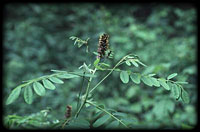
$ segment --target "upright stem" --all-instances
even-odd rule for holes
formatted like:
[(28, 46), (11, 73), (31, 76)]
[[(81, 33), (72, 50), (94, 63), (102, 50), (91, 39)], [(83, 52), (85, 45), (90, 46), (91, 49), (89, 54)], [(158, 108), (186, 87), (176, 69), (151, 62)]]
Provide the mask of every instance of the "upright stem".
[[(82, 104), (78, 110), (75, 115), (75, 118), (77, 118), (80, 112), (84, 106), (87, 100), (89, 93), (90, 93), (96, 89), (110, 74), (114, 71), (117, 66), (119, 66), (121, 62), (123, 62), (126, 57), (130, 55), (127, 55), (123, 57), (113, 68), (112, 70), (111, 68), (111, 71), (97, 84), (95, 84), (97, 85), (93, 87), (91, 91), (89, 91), (90, 84), (92, 80), (92, 77), (90, 77), (87, 87), (86, 91), (86, 95), (84, 100)], [(94, 75), (97, 69), (95, 68), (93, 72), (93, 76)]]
[[(92, 79), (92, 77), (90, 77), (86, 90), (86, 95), (84, 100), (82, 104), (78, 110), (75, 116), (75, 118), (77, 118), (81, 110), (84, 106), (87, 100), (89, 93), (89, 89)], [(94, 75), (97, 69), (95, 68), (93, 71), (93, 75)]]
[[(82, 91), (85, 78), (85, 77), (84, 75), (83, 77), (81, 87), (78, 97), (77, 106), (77, 110), (78, 110), (80, 99), (80, 98)], [(84, 74), (85, 75), (85, 71)]]
[(70, 119), (65, 119), (67, 120), (63, 123), (62, 128), (63, 129), (67, 123), (68, 123)]

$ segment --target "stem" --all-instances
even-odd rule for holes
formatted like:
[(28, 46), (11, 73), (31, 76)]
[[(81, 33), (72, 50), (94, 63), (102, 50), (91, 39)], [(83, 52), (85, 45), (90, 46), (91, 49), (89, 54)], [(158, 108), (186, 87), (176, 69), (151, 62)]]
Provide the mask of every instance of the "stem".
[(111, 71), (111, 70), (115, 71), (119, 71), (119, 72), (123, 70), (117, 69), (112, 70), (114, 69), (105, 69), (102, 71)]
[[(78, 110), (80, 99), (80, 98), (82, 91), (85, 78), (85, 76), (83, 76), (81, 87), (78, 97), (77, 106), (77, 110)], [(85, 72), (84, 73), (85, 75)]]
[(31, 84), (31, 83), (45, 79), (51, 77), (59, 75), (60, 75), (64, 74), (60, 72), (59, 73), (55, 73), (50, 75), (45, 75), (38, 78), (29, 80), (27, 81), (22, 81), (27, 83), (25, 83), (18, 86), (25, 87), (27, 85)]
[(98, 84), (95, 85), (97, 86), (94, 86), (90, 92), (88, 93), (90, 93), (96, 89), (96, 87), (97, 87), (111, 74), (115, 69), (118, 65), (119, 66), (122, 61), (128, 56), (130, 55), (127, 55), (123, 57), (113, 68), (114, 69), (110, 69), (112, 70), (101, 80)]
[[(50, 75), (46, 75), (33, 79), (25, 81), (23, 81), (24, 83), (18, 86), (23, 87), (24, 87), (34, 82), (38, 81), (51, 77), (59, 75), (66, 74), (64, 73), (72, 74), (76, 75), (81, 76), (80, 74), (77, 74), (73, 72), (62, 71), (62, 72), (55, 73)], [(85, 76), (85, 74), (83, 74), (84, 78)], [(57, 70), (52, 70), (55, 71)]]
[[(92, 79), (92, 77), (90, 77), (87, 87), (86, 91), (86, 95), (84, 100), (82, 104), (79, 109), (75, 115), (75, 118), (77, 118), (80, 112), (84, 106), (88, 97), (89, 93), (89, 89)], [(94, 75), (97, 69), (95, 68), (93, 72), (93, 76)]]
[(65, 125), (69, 122), (70, 119), (68, 119), (63, 123), (62, 128), (63, 129)]
[(113, 118), (118, 121), (124, 126), (127, 128), (129, 127), (125, 124), (119, 119), (112, 114), (106, 110), (96, 105), (89, 101), (85, 102), (87, 103), (94, 106), (99, 109), (103, 111), (107, 114), (111, 116)]

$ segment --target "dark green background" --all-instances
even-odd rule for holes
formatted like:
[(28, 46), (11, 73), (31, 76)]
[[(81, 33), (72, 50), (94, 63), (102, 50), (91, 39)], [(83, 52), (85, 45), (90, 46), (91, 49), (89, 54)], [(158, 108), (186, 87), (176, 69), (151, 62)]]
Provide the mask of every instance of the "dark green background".
[[(76, 98), (80, 85), (81, 79), (78, 78), (65, 81), (64, 85), (57, 85), (57, 89), (53, 91), (48, 90), (45, 97), (40, 97), (34, 94), (34, 100), (33, 104), (29, 105), (24, 102), (23, 94), (11, 105), (5, 106), (4, 103), (12, 89), (26, 80), (32, 79), (47, 74), (51, 74), (50, 70), (54, 69), (72, 71), (77, 70), (83, 63), (92, 64), (95, 59), (94, 55), (85, 53), (85, 47), (79, 48), (73, 45), (73, 41), (68, 38), (71, 36), (76, 36), (84, 40), (89, 39), (90, 52), (96, 51), (97, 49), (99, 35), (105, 32), (110, 35), (109, 45), (114, 51), (114, 59), (108, 61), (112, 66), (124, 56), (129, 53), (137, 54), (140, 58), (149, 67), (145, 68), (132, 68), (130, 70), (146, 74), (151, 73), (156, 73), (158, 77), (162, 77), (166, 78), (169, 74), (176, 72), (178, 75), (175, 80), (186, 81), (190, 83), (183, 86), (189, 94), (191, 100), (189, 104), (184, 104), (180, 101), (176, 101), (171, 95), (172, 94), (162, 88), (152, 87), (143, 84), (137, 85), (131, 82), (126, 85), (121, 82), (118, 72), (114, 72), (111, 76), (100, 85), (94, 93), (95, 100), (109, 108), (131, 114), (135, 120), (135, 126), (155, 128), (165, 127), (174, 128), (180, 128), (185, 124), (195, 126), (197, 121), (196, 107), (197, 93), (196, 79), (197, 77), (196, 57), (197, 41), (197, 13), (194, 6), (187, 4), (139, 4), (129, 3), (125, 4), (121, 3), (111, 3), (107, 4), (93, 3), (33, 4), (19, 4), (6, 4), (4, 12), (3, 39), (3, 102), (4, 115), (15, 114), (22, 116), (37, 112), (48, 107), (52, 108), (52, 117), (56, 119), (63, 119), (66, 105), (76, 106)], [(93, 87), (106, 73), (101, 72), (92, 84)], [(128, 66), (123, 66), (119, 68), (126, 70)], [(82, 113), (85, 117), (87, 117), (87, 113)]]

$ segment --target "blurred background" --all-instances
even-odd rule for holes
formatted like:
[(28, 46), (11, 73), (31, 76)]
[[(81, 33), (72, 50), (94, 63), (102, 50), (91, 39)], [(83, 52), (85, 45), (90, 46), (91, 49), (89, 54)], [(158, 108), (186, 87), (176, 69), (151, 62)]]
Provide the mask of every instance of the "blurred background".
[[(131, 82), (125, 85), (121, 81), (119, 77), (119, 73), (115, 72), (96, 89), (94, 95), (95, 100), (109, 108), (128, 113), (133, 117), (135, 126), (145, 128), (180, 128), (184, 126), (195, 126), (197, 122), (197, 113), (196, 109), (197, 97), (197, 87), (196, 83), (197, 73), (197, 60), (196, 56), (197, 42), (197, 13), (194, 6), (187, 4), (137, 4), (129, 3), (125, 4), (121, 3), (111, 4), (90, 3), (42, 4), (13, 4), (5, 4), (3, 30), (3, 104), (4, 116), (14, 114), (22, 116), (29, 115), (37, 112), (48, 107), (52, 108), (51, 116), (55, 119), (63, 119), (65, 111), (66, 105), (76, 106), (76, 97), (80, 88), (81, 79), (77, 78), (65, 81), (64, 85), (56, 85), (57, 89), (54, 91), (47, 90), (46, 96), (42, 98), (34, 94), (34, 102), (30, 105), (25, 103), (22, 95), (12, 104), (5, 106), (5, 101), (13, 88), (22, 83), (22, 81), (39, 77), (43, 75), (51, 74), (51, 69), (74, 71), (85, 62), (91, 65), (95, 59), (95, 54), (85, 54), (85, 47), (78, 48), (74, 43), (69, 37), (76, 36), (84, 40), (88, 39), (90, 52), (97, 51), (99, 35), (106, 32), (110, 37), (109, 41), (111, 49), (114, 50), (114, 59), (107, 61), (113, 66), (125, 55), (129, 53), (137, 54), (140, 58), (148, 67), (132, 68), (132, 71), (145, 74), (152, 73), (156, 73), (158, 77), (162, 77), (166, 78), (169, 74), (176, 72), (178, 75), (175, 80), (190, 82), (183, 86), (190, 96), (190, 104), (184, 104), (180, 101), (176, 101), (168, 91), (161, 87), (150, 87), (142, 83), (138, 85)], [(106, 73), (100, 71), (97, 77), (92, 84), (93, 87)], [(126, 70), (128, 66), (123, 66), (119, 68)], [(87, 113), (81, 113), (87, 118)]]

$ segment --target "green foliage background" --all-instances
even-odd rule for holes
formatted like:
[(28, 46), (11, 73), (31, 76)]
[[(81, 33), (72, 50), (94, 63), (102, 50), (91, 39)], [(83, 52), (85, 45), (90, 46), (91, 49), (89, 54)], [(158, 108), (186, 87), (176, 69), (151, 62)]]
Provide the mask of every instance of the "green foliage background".
[[(66, 105), (70, 104), (74, 109), (76, 105), (76, 98), (80, 86), (81, 80), (77, 78), (65, 81), (64, 85), (57, 85), (56, 91), (47, 91), (46, 96), (42, 98), (38, 96), (34, 95), (34, 102), (30, 105), (26, 104), (21, 96), (11, 105), (5, 106), (5, 101), (12, 89), (19, 85), (22, 81), (27, 80), (51, 73), (50, 70), (54, 69), (72, 71), (77, 70), (85, 61), (87, 65), (94, 62), (96, 56), (92, 55), (87, 56), (85, 52), (85, 47), (77, 48), (77, 46), (73, 46), (73, 41), (68, 38), (71, 36), (76, 36), (84, 40), (89, 39), (89, 47), (92, 52), (97, 50), (97, 47), (99, 35), (105, 32), (110, 35), (109, 43), (114, 52), (114, 59), (110, 61), (113, 66), (122, 57), (128, 53), (132, 53), (137, 54), (148, 67), (146, 68), (133, 68), (132, 71), (143, 73), (155, 73), (160, 77), (165, 77), (174, 72), (178, 73), (177, 80), (182, 81), (187, 81), (190, 83), (184, 86), (190, 96), (190, 104), (185, 104), (175, 100), (170, 93), (162, 88), (152, 87), (143, 84), (137, 85), (131, 82), (126, 85), (122, 83), (119, 77), (119, 73), (115, 72), (96, 89), (94, 97), (99, 103), (105, 104), (106, 107), (131, 114), (135, 122), (135, 127), (150, 128), (181, 128), (188, 125), (195, 126), (197, 122), (196, 104), (197, 102), (197, 88), (196, 84), (197, 70), (196, 64), (197, 34), (197, 24), (196, 26), (197, 13), (195, 9), (192, 5), (182, 4), (166, 5), (168, 4), (128, 4), (72, 3), (67, 4), (6, 4), (4, 12), (3, 56), (3, 104), (4, 116), (14, 114), (23, 116), (35, 113), (47, 107), (52, 107), (51, 119), (64, 119)], [(102, 78), (106, 73), (98, 74), (96, 82)], [(89, 117), (88, 113), (81, 112), (85, 117)], [(120, 67), (125, 69), (126, 67)]]

